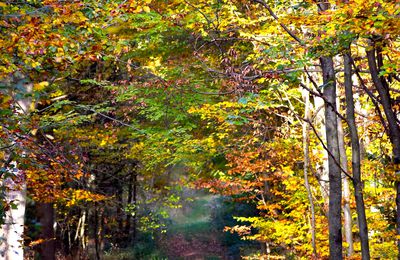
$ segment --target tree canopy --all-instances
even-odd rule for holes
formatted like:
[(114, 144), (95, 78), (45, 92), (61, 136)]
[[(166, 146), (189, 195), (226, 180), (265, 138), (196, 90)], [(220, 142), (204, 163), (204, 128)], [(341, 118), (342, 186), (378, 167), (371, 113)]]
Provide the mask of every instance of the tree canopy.
[[(367, 259), (374, 258), (395, 259), (400, 253), (400, 87), (400, 2), (396, 0), (291, 1), (243, 0), (140, 0), (94, 1), (25, 0), (0, 2), (0, 178), (0, 221), (2, 225), (0, 253), (8, 259), (10, 248), (19, 248), (27, 259), (63, 259), (68, 256), (86, 259), (136, 259), (201, 257), (261, 259), (269, 257), (279, 259)], [(16, 231), (18, 244), (11, 245), (8, 239), (17, 208), (22, 209), (22, 231)], [(193, 248), (193, 252), (185, 251), (183, 247)]]

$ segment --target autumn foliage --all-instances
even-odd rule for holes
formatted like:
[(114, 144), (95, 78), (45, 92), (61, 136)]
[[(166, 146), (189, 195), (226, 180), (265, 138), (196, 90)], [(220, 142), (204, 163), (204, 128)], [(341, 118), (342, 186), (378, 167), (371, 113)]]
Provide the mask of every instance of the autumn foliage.
[[(26, 259), (63, 259), (67, 257), (98, 259), (118, 253), (121, 259), (141, 259), (194, 256), (205, 257), (242, 257), (246, 259), (292, 258), (305, 259), (332, 259), (332, 245), (338, 242), (343, 249), (339, 254), (349, 259), (370, 258), (395, 259), (400, 249), (399, 193), (400, 131), (399, 125), (400, 3), (394, 0), (294, 1), (189, 0), (91, 1), (26, 0), (0, 2), (0, 154), (1, 163), (0, 214), (3, 231), (7, 229), (7, 215), (19, 207), (10, 194), (21, 192), (26, 201), (25, 228), (20, 240)], [(196, 210), (186, 212), (186, 206), (205, 194), (209, 193), (223, 201), (207, 207), (221, 212), (195, 216)], [(343, 194), (340, 207), (350, 218), (337, 218), (343, 241), (332, 241), (332, 194)], [(179, 213), (207, 223), (210, 234), (190, 222), (195, 233), (192, 237), (179, 229)], [(332, 193), (331, 185), (339, 177), (344, 187)], [(357, 167), (357, 142), (359, 149), (361, 176), (355, 174)], [(368, 230), (359, 230), (364, 211)], [(339, 133), (330, 136), (333, 119)], [(330, 147), (333, 139), (342, 143), (342, 147)], [(327, 62), (331, 61), (333, 74), (329, 76)], [(340, 172), (332, 172), (332, 165), (337, 166)]]

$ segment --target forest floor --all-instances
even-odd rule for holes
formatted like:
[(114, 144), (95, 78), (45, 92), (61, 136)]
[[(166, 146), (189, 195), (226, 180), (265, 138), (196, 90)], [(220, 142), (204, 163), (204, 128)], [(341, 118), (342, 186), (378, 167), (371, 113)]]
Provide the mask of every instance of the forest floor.
[(168, 210), (169, 216), (168, 222), (166, 225), (166, 233), (160, 235), (154, 240), (143, 240), (137, 244), (135, 248), (131, 248), (115, 250), (108, 252), (103, 259), (108, 260), (143, 259), (166, 260), (214, 260), (218, 259), (227, 260), (234, 260), (241, 259), (240, 255), (243, 248), (244, 249), (254, 248), (248, 242), (241, 240), (236, 236), (222, 231), (225, 225), (233, 225), (229, 221), (231, 213), (227, 213), (223, 198), (205, 192), (193, 190), (187, 190), (184, 193), (182, 207)]
[(200, 194), (196, 194), (193, 201), (188, 202), (183, 204), (182, 208), (174, 209), (170, 212), (172, 221), (165, 238), (161, 243), (161, 248), (170, 259), (226, 259), (226, 250), (221, 244), (221, 237), (222, 230), (217, 230), (212, 222), (213, 207), (217, 206), (216, 196)]

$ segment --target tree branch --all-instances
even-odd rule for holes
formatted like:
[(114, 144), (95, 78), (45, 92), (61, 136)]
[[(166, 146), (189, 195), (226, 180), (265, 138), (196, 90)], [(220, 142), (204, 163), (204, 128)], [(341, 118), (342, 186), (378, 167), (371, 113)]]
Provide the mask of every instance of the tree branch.
[(295, 33), (290, 30), (286, 25), (279, 21), (279, 20), (278, 16), (277, 16), (266, 2), (262, 0), (252, 0), (255, 2), (260, 4), (266, 8), (269, 13), (279, 24), (288, 34), (302, 46), (305, 46), (305, 43), (299, 38), (295, 35)]

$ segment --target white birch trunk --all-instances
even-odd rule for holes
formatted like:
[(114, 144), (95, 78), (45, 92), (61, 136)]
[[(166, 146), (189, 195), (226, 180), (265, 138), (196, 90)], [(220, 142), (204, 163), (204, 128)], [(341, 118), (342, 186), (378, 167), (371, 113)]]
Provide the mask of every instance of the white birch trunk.
[[(349, 257), (354, 254), (353, 244), (352, 227), (352, 219), (350, 205), (350, 191), (349, 180), (347, 176), (342, 172), (343, 192), (343, 201), (344, 223), (344, 229), (345, 237), (347, 244), (347, 256)], [(342, 169), (348, 173), (348, 161), (346, 153), (345, 145), (344, 140), (344, 135), (342, 122), (340, 118), (338, 118), (338, 138), (339, 144), (340, 160)], [(340, 114), (340, 101), (338, 97), (337, 101), (338, 107), (338, 111)]]
[[(2, 259), (9, 260), (15, 260), (24, 259), (23, 252), (23, 243), (24, 223), (26, 200), (26, 187), (24, 183), (20, 188), (14, 181), (9, 180), (9, 187), (15, 190), (10, 190), (6, 195), (6, 200), (9, 204), (11, 202), (17, 207), (14, 209), (10, 209), (6, 215), (5, 224), (1, 227), (0, 231), (0, 235), (2, 242), (0, 245), (0, 250)], [(15, 173), (18, 175), (21, 173)]]
[[(3, 181), (2, 184), (7, 186), (8, 190), (5, 195), (5, 199), (8, 204), (12, 203), (16, 207), (12, 207), (6, 214), (5, 223), (0, 227), (0, 253), (1, 259), (10, 260), (24, 260), (24, 250), (23, 246), (24, 236), (24, 224), (26, 201), (26, 182), (23, 173), (18, 168), (18, 166), (14, 161), (12, 170), (15, 176), (13, 179), (9, 178)], [(29, 82), (26, 78), (19, 75), (14, 75), (14, 85), (9, 86), (13, 89), (24, 90), (25, 94), (28, 94), (32, 92), (33, 84)], [(24, 114), (30, 113), (29, 112), (32, 100), (29, 96), (16, 101), (15, 104), (17, 107), (17, 113)]]
[[(324, 149), (319, 152), (323, 154), (322, 163), (316, 164), (316, 169), (319, 179), (321, 190), (322, 195), (324, 199), (324, 204), (327, 208), (329, 201), (329, 187), (328, 164), (328, 152)], [(324, 105), (324, 100), (318, 97), (314, 97), (314, 106), (316, 110), (317, 115), (315, 115), (315, 125), (320, 127), (318, 129), (318, 134), (321, 139), (326, 143), (326, 137), (324, 116), (325, 112)]]

